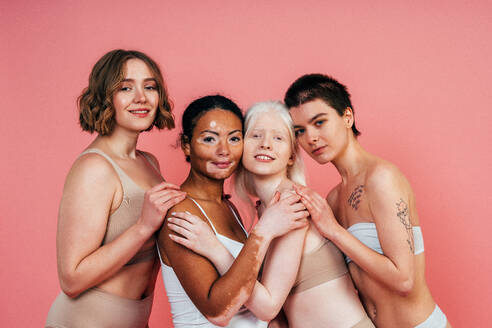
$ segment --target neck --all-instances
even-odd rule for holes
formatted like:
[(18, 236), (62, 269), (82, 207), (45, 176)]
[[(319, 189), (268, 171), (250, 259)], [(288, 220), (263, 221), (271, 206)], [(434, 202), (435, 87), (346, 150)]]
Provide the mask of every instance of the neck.
[(346, 146), (343, 150), (337, 157), (332, 160), (332, 164), (335, 166), (342, 178), (343, 183), (362, 172), (363, 168), (365, 167), (364, 162), (368, 157), (370, 155), (363, 148), (360, 144), (355, 137), (351, 137), (348, 142)]
[(117, 126), (110, 136), (98, 136), (95, 142), (102, 144), (105, 148), (109, 149), (113, 156), (125, 159), (131, 158), (134, 159), (136, 158), (136, 146), (138, 141), (139, 133), (132, 132), (121, 129), (118, 129)]
[(192, 168), (191, 168), (188, 176), (181, 186), (182, 190), (187, 192), (189, 196), (195, 199), (199, 199), (209, 201), (213, 201), (218, 203), (222, 202), (224, 180), (218, 180), (209, 178), (197, 172)]
[(282, 174), (272, 176), (268, 176), (252, 175), (253, 179), (253, 186), (260, 201), (264, 204), (268, 204), (273, 197), (276, 191), (282, 191), (290, 187), (293, 183), (286, 177), (286, 172), (282, 172)]

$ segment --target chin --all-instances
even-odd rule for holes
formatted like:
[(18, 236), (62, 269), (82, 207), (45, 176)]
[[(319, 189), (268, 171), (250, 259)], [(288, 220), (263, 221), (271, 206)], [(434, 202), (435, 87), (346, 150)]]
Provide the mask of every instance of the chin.
[(330, 154), (321, 154), (320, 156), (314, 157), (313, 158), (317, 163), (322, 164), (326, 164), (331, 162), (334, 158), (335, 157)]
[(234, 170), (230, 170), (232, 171), (222, 172), (210, 172), (208, 173), (208, 177), (215, 180), (224, 180), (228, 178), (233, 174)]

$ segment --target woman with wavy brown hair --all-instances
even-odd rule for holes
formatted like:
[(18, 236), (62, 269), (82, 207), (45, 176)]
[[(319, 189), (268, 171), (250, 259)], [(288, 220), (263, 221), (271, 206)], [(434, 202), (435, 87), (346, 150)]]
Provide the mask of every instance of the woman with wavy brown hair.
[(45, 327), (147, 327), (152, 304), (154, 286), (159, 266), (156, 255), (154, 232), (160, 227), (168, 209), (183, 200), (187, 194), (174, 185), (164, 182), (156, 159), (152, 154), (136, 149), (140, 132), (151, 130), (155, 126), (159, 129), (174, 128), (174, 121), (171, 111), (172, 106), (158, 65), (146, 55), (137, 51), (115, 50), (104, 55), (94, 66), (89, 79), (89, 85), (79, 97), (80, 123), (82, 130), (99, 133), (94, 141), (78, 156), (67, 176), (60, 205), (57, 235), (57, 258), (59, 279), (62, 291), (52, 304)]

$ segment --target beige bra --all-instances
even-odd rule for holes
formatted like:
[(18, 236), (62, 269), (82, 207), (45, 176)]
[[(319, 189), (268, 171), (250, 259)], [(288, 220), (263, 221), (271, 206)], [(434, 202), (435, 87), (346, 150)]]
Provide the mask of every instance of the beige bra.
[(314, 287), (347, 274), (348, 270), (341, 252), (331, 241), (324, 239), (320, 245), (314, 250), (302, 256), (297, 276), (293, 286), (290, 292), (292, 294), (300, 292)]
[[(119, 207), (109, 216), (105, 235), (101, 245), (107, 244), (112, 241), (137, 222), (140, 216), (143, 204), (145, 191), (132, 180), (116, 163), (113, 159), (99, 149), (93, 148), (89, 148), (79, 155), (80, 156), (90, 153), (95, 153), (102, 156), (112, 165), (119, 177), (123, 191), (123, 199)], [(126, 265), (130, 265), (146, 261), (150, 261), (156, 259), (155, 236), (152, 236)], [(159, 171), (143, 151), (136, 151), (140, 154), (147, 160), (156, 171)]]

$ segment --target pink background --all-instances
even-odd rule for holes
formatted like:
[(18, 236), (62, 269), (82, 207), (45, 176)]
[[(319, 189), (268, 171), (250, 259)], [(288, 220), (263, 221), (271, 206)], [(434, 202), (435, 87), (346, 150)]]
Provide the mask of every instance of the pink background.
[[(435, 298), (455, 327), (490, 327), (492, 257), (491, 220), (491, 113), (492, 3), (488, 1), (417, 1), (357, 1), (330, 3), (326, 1), (183, 1), (173, 4), (162, 1), (24, 1), (5, 1), (1, 6), (1, 89), (2, 117), (0, 121), (1, 170), (1, 268), (0, 327), (41, 327), (51, 303), (59, 291), (56, 269), (55, 242), (57, 210), (65, 176), (76, 156), (94, 138), (78, 128), (75, 99), (86, 84), (91, 67), (106, 52), (115, 48), (138, 49), (152, 56), (162, 67), (179, 118), (185, 106), (194, 98), (217, 91), (231, 97), (244, 108), (257, 101), (281, 98), (291, 82), (304, 73), (319, 72), (330, 74), (349, 86), (361, 134), (360, 141), (369, 150), (397, 164), (410, 180), (416, 194), (425, 240), (428, 282)], [(173, 148), (179, 128), (171, 132), (152, 132), (141, 138), (140, 148), (152, 151), (160, 161), (164, 178), (180, 184), (188, 169), (180, 150)], [(332, 166), (319, 167), (307, 158), (308, 183), (324, 195), (339, 180)], [(153, 327), (171, 327), (167, 300), (159, 277), (151, 323)]]

